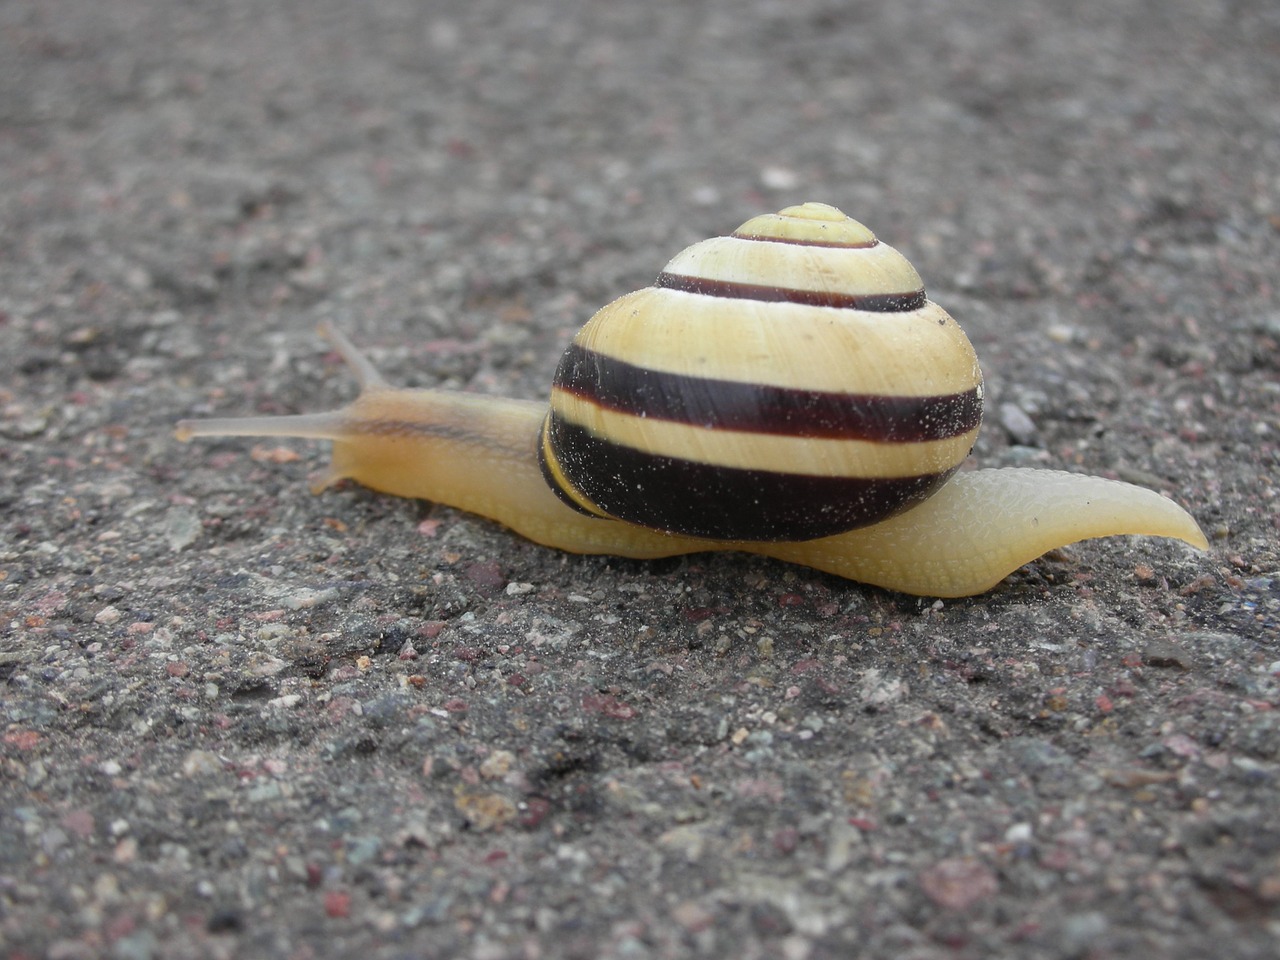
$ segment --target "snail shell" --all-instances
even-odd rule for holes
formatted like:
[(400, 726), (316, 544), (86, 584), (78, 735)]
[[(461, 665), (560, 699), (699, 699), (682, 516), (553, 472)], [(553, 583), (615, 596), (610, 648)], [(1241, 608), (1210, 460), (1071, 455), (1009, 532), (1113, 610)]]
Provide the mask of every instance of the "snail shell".
[(576, 335), (556, 370), (539, 450), (545, 477), (560, 496), (575, 509), (689, 536), (748, 541), (801, 540), (822, 537), (879, 522), (925, 499), (953, 474), (973, 446), (982, 416), (982, 379), (974, 349), (952, 316), (925, 296), (922, 280), (906, 259), (865, 227), (826, 204), (808, 203), (750, 220), (729, 236), (701, 241), (672, 258), (651, 287), (625, 295), (601, 309)]

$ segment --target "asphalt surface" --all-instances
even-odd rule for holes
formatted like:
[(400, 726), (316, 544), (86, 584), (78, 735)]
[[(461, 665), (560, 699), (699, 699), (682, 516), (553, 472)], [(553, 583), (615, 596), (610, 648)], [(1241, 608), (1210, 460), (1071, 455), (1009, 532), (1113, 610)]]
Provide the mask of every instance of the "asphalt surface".
[[(1280, 415), (1280, 9), (1273, 1), (606, 2), (4, 0), (0, 18), (0, 955), (11, 958), (828, 958), (1274, 958), (1280, 942), (1280, 504), (1276, 485)], [(1054, 551), (979, 598), (938, 603), (733, 553), (649, 562), (564, 556), (448, 508), (346, 486), (312, 497), (306, 483), (328, 458), (321, 443), (235, 440), (179, 445), (171, 429), (181, 417), (326, 410), (354, 395), (352, 378), (314, 332), (322, 320), (339, 324), (395, 383), (540, 398), (570, 334), (603, 302), (647, 283), (682, 246), (804, 199), (835, 203), (903, 251), (974, 341), (987, 379), (987, 418), (972, 461), (1092, 472), (1153, 486), (1192, 510), (1213, 544), (1207, 554), (1167, 541), (1120, 537)]]

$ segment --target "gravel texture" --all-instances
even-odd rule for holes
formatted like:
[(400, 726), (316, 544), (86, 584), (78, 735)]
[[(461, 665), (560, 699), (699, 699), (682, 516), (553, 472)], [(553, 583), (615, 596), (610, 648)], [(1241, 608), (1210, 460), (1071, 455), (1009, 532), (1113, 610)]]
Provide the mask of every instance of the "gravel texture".
[[(1273, 0), (590, 2), (583, 0), (216, 0), (8, 0), (0, 5), (0, 949), (6, 958), (783, 958), (1273, 958), (1280, 947), (1280, 549), (1276, 469), (1280, 437), (1280, 9)], [(836, 203), (904, 251), (974, 340), (987, 376), (989, 416), (974, 461), (1064, 467), (1154, 485), (1193, 510), (1214, 544), (1207, 555), (1168, 541), (1113, 539), (1061, 550), (1021, 570), (987, 596), (947, 603), (903, 597), (741, 554), (643, 562), (563, 556), (445, 507), (382, 497), (349, 485), (313, 498), (305, 483), (327, 458), (321, 444), (227, 440), (182, 446), (170, 431), (181, 416), (323, 410), (353, 396), (351, 378), (313, 329), (331, 319), (367, 349), (392, 382), (540, 397), (568, 335), (605, 300), (646, 283), (681, 246), (806, 198)]]

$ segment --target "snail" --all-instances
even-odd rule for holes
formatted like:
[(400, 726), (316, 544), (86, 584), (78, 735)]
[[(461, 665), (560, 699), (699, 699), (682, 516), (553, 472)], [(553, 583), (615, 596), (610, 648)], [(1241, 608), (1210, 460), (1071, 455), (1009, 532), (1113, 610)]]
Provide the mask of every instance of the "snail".
[(1083, 539), (1124, 534), (1172, 537), (1207, 550), (1206, 538), (1187, 511), (1153, 491), (1120, 482), (1050, 470), (1011, 468), (956, 472), (974, 444), (982, 414), (983, 383), (974, 349), (954, 319), (925, 296), (922, 280), (906, 258), (831, 205), (807, 203), (751, 219), (731, 235), (698, 242), (672, 258), (654, 283), (604, 306), (576, 335), (556, 368), (549, 404), (438, 390), (393, 389), (338, 329), (321, 329), (360, 380), (360, 396), (340, 411), (292, 416), (184, 421), (176, 426), (179, 440), (217, 435), (302, 437), (333, 441), (332, 465), (314, 487), (316, 493), (346, 477), (379, 491), (440, 502), (496, 520), (532, 541), (576, 553), (651, 558), (713, 550), (746, 550), (908, 594), (951, 597), (984, 593), (1011, 572), (1049, 550)]

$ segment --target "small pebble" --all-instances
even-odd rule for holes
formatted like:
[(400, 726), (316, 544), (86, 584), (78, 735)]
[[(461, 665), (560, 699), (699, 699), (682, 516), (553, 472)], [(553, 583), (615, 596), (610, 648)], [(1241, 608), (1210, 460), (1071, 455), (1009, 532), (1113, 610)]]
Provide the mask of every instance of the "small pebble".
[(985, 865), (973, 858), (953, 858), (943, 860), (925, 869), (919, 876), (920, 886), (930, 899), (943, 908), (957, 911), (964, 910), (981, 901), (994, 896), (998, 890), (998, 881), (995, 874)]
[(222, 762), (217, 755), (209, 751), (196, 749), (189, 752), (182, 761), (181, 768), (183, 775), (189, 778), (208, 776), (220, 772), (223, 768)]
[(800, 179), (795, 171), (784, 167), (770, 166), (761, 170), (760, 179), (763, 186), (775, 190), (795, 190), (799, 185)]
[(175, 552), (181, 551), (196, 541), (202, 531), (202, 525), (199, 517), (191, 508), (181, 507), (176, 507), (169, 510), (165, 519), (165, 537), (170, 549)]
[(1010, 403), (1002, 403), (999, 408), (999, 418), (1002, 426), (1014, 442), (1023, 446), (1037, 446), (1039, 441), (1038, 429), (1029, 415), (1017, 405)]
[(111, 625), (120, 621), (122, 615), (118, 609), (111, 604), (98, 611), (94, 618), (95, 623), (102, 625)]

